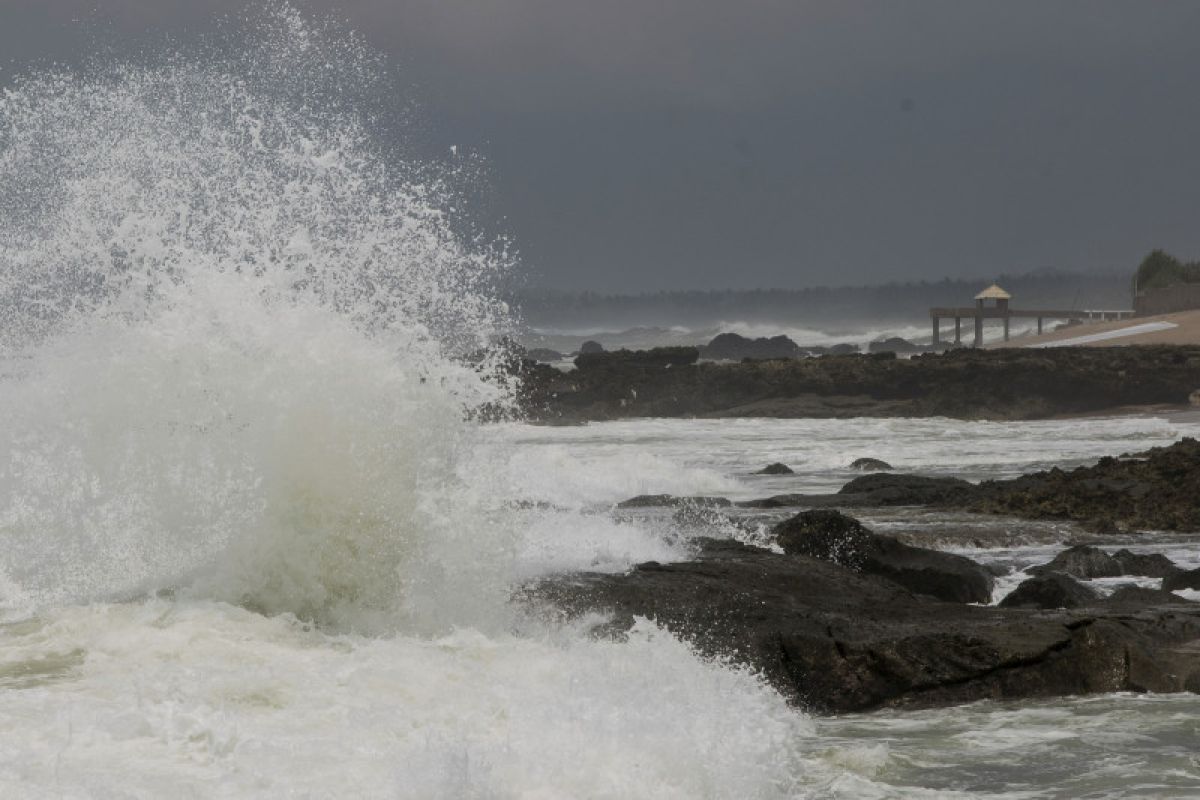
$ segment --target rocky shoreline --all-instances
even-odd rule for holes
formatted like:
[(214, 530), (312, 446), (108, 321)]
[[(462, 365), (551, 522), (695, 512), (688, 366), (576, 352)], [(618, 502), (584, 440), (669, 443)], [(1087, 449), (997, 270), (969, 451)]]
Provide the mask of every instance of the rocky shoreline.
[(1121, 348), (1088, 348), (975, 350), (961, 349), (903, 359), (889, 353), (704, 363), (696, 347), (590, 353), (577, 357), (575, 371), (567, 372), (528, 359), (520, 363), (522, 413), (533, 422), (566, 423), (636, 417), (797, 417), (844, 418), (861, 416), (908, 417), (943, 416), (964, 419), (1017, 420), (1095, 413), (1119, 407), (1156, 405), (1187, 407), (1189, 395), (1200, 387), (1200, 346), (1142, 346)]
[[(1200, 589), (1200, 570), (1187, 571), (1162, 555), (1075, 545), (1027, 573), (1031, 576), (996, 605), (991, 605), (995, 573), (964, 556), (909, 545), (872, 531), (844, 510), (916, 505), (1040, 519), (1052, 516), (1108, 530), (1164, 529), (1200, 532), (1200, 442), (1186, 438), (1176, 444), (1070, 471), (1055, 470), (985, 483), (876, 472), (854, 479), (833, 495), (784, 495), (736, 504), (724, 498), (637, 497), (620, 505), (626, 509), (673, 508), (676, 520), (700, 522), (743, 509), (793, 509), (754, 545), (730, 539), (698, 537), (693, 559), (677, 564), (643, 563), (624, 574), (579, 573), (545, 580), (525, 588), (523, 596), (567, 617), (606, 614), (594, 633), (620, 638), (638, 617), (650, 618), (712, 657), (728, 658), (752, 668), (798, 706), (817, 713), (845, 713), (893, 707), (927, 707), (989, 699), (1013, 699), (1111, 692), (1200, 692), (1200, 604), (1173, 592)], [(1139, 580), (1103, 596), (1088, 581), (1124, 576)]]

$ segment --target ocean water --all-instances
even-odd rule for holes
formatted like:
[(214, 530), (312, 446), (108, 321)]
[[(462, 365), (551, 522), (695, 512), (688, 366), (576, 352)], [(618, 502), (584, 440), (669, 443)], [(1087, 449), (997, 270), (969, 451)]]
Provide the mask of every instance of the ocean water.
[[(613, 503), (644, 491), (747, 496), (839, 486), (851, 457), (870, 454), (916, 470), (983, 478), (1167, 442), (1198, 427), (1188, 420), (1132, 419), (1001, 425), (922, 421), (637, 421), (569, 428), (478, 424), (479, 408), (509, 402), (509, 387), (492, 361), (466, 358), (509, 324), (491, 288), (508, 266), (503, 245), (477, 241), (456, 217), (455, 166), (409, 163), (379, 143), (391, 89), (387, 71), (354, 35), (272, 3), (241, 22), (236, 45), (24, 77), (0, 101), (0, 726), (0, 798), (300, 798), (708, 798), (1185, 795), (1199, 790), (1194, 697), (1122, 697), (817, 720), (790, 706), (749, 671), (702, 657), (646, 619), (620, 644), (545, 620), (509, 598), (524, 580), (578, 569), (621, 571), (641, 561), (687, 559), (690, 535), (662, 517), (616, 513)], [(1031, 539), (980, 522), (880, 512), (870, 521), (914, 538), (932, 524), (940, 546), (1001, 552), (1015, 560), (1074, 534), (1042, 529)], [(787, 481), (748, 474), (769, 460), (787, 460), (801, 472)]]

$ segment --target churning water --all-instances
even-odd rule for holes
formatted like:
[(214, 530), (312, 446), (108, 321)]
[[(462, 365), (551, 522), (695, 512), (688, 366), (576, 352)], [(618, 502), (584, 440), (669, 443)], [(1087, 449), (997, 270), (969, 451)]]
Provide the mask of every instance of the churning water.
[[(519, 426), (480, 426), (472, 412), (508, 402), (508, 388), (492, 364), (464, 359), (508, 323), (490, 288), (506, 264), (502, 249), (475, 242), (454, 215), (454, 174), (401, 158), (380, 144), (391, 86), (385, 68), (353, 36), (274, 4), (243, 23), (236, 41), (125, 63), (27, 76), (0, 104), (0, 797), (670, 797), (888, 796), (921, 785), (1001, 792), (1002, 779), (939, 761), (935, 782), (913, 774), (926, 736), (908, 740), (854, 733), (865, 721), (814, 723), (744, 670), (705, 660), (647, 621), (619, 644), (531, 618), (508, 600), (515, 582), (565, 569), (621, 570), (638, 561), (685, 558), (688, 544), (643, 520), (616, 517), (599, 507), (635, 490), (736, 493), (762, 450), (760, 428), (684, 423), (546, 433)], [(928, 440), (926, 431), (895, 421), (882, 433), (896, 450)], [(833, 454), (839, 429), (815, 425), (798, 444)], [(600, 430), (595, 461), (578, 440)], [(1091, 449), (1062, 445), (1060, 458), (1090, 457)], [(963, 427), (963, 441), (996, 434)], [(741, 434), (747, 464), (731, 458)], [(1036, 460), (1057, 457), (1042, 441)]]

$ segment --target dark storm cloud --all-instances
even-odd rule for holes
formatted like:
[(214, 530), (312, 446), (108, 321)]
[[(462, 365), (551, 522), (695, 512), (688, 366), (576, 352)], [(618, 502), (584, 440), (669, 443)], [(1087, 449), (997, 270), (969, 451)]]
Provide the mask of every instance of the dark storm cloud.
[[(434, 142), (479, 150), (491, 160), (495, 201), (538, 283), (596, 289), (834, 284), (944, 275), (978, 276), (1050, 266), (1081, 270), (1130, 268), (1142, 252), (1158, 245), (1200, 257), (1200, 114), (1195, 88), (1200, 82), (1200, 3), (1186, 1), (979, 2), (932, 0), (922, 2), (642, 0), (567, 2), (563, 0), (349, 0), (305, 5), (346, 19), (399, 64), (416, 87)], [(147, 31), (189, 36), (241, 3), (174, 0), (11, 0), (0, 4), (0, 53), (9, 73), (35, 59), (71, 59), (98, 25), (114, 36), (139, 36)]]

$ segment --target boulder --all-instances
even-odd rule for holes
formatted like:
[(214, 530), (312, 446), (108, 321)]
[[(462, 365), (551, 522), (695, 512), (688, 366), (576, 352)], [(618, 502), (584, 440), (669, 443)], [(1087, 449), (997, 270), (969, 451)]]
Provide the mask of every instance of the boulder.
[(1151, 606), (1175, 603), (1189, 603), (1192, 602), (1167, 591), (1129, 584), (1118, 587), (1111, 595), (1104, 599), (1105, 604), (1128, 606)]
[(793, 470), (785, 464), (779, 462), (775, 462), (756, 472), (755, 474), (766, 475), (779, 475), (794, 474)]
[(1124, 575), (1141, 576), (1163, 578), (1181, 572), (1181, 568), (1164, 555), (1159, 553), (1147, 554), (1139, 554), (1133, 553), (1127, 549), (1120, 549), (1113, 554), (1113, 558), (1121, 564)]
[(733, 333), (723, 333), (718, 335), (702, 348), (703, 358), (715, 360), (738, 360), (749, 359), (754, 360), (793, 359), (801, 356), (802, 352), (795, 342), (786, 336), (781, 335), (769, 338), (763, 337), (752, 339)]
[(894, 469), (889, 463), (879, 459), (867, 457), (863, 457), (854, 460), (850, 465), (850, 468), (863, 471), (890, 471)]
[(906, 545), (893, 537), (875, 534), (854, 518), (832, 509), (818, 509), (802, 512), (779, 524), (771, 531), (785, 554), (805, 556), (831, 562), (855, 571), (879, 576), (894, 582), (914, 593), (952, 602), (973, 603), (989, 603), (995, 579), (988, 570), (963, 556)]
[(1059, 573), (1085, 579), (1120, 576), (1125, 574), (1122, 564), (1115, 558), (1099, 548), (1085, 545), (1078, 545), (1061, 552), (1050, 562), (1026, 570), (1032, 575)]
[(882, 506), (915, 505), (927, 505), (947, 503), (968, 498), (975, 488), (973, 484), (957, 478), (941, 477), (931, 477), (905, 474), (875, 473), (856, 478), (844, 485), (838, 492), (838, 496), (855, 496), (860, 504)]
[(1023, 582), (1007, 596), (1000, 601), (999, 606), (1005, 608), (1025, 608), (1052, 609), (1085, 607), (1096, 604), (1100, 599), (1098, 593), (1069, 576), (1060, 572), (1049, 572), (1042, 575), (1038, 575)]
[(1175, 591), (1183, 589), (1200, 590), (1200, 568), (1187, 571), (1182, 571), (1164, 578), (1162, 584), (1163, 591)]
[(602, 611), (606, 621), (595, 625), (596, 634), (619, 638), (639, 618), (647, 618), (690, 643), (703, 655), (733, 660), (755, 671), (798, 706), (817, 713), (849, 713), (889, 707), (930, 707), (981, 700), (1005, 700), (1116, 692), (1178, 692), (1200, 686), (1200, 654), (1192, 644), (1200, 638), (1200, 606), (1181, 604), (1148, 608), (1106, 607), (1072, 610), (1038, 610), (945, 603), (918, 597), (890, 581), (803, 556), (779, 554), (728, 540), (700, 539), (694, 561), (672, 564), (647, 563), (622, 574), (579, 573), (542, 580), (521, 592), (521, 597), (556, 615), (587, 619)]
[(605, 352), (605, 349), (601, 343), (593, 340), (589, 340), (584, 342), (580, 345), (579, 352), (580, 355), (592, 355)]
[(1136, 554), (1126, 549), (1121, 549), (1111, 555), (1097, 547), (1078, 545), (1061, 552), (1051, 562), (1028, 569), (1029, 574), (1036, 575), (1057, 572), (1084, 579), (1130, 575), (1162, 578), (1180, 571), (1179, 567), (1162, 554)]

